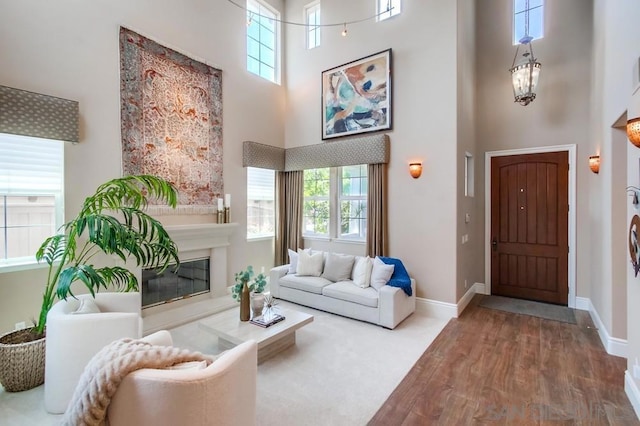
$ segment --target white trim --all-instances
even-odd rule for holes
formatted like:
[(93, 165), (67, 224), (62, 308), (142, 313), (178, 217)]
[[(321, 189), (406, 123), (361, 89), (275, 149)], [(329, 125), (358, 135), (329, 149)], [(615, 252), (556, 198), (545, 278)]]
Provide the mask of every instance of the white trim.
[(476, 293), (478, 294), (482, 294), (489, 295), (485, 283), (475, 283), (474, 285)]
[(457, 305), (452, 303), (442, 302), (440, 301), (416, 297), (416, 312), (423, 313), (433, 318), (449, 320), (449, 319), (457, 317)]
[(613, 337), (610, 336), (596, 309), (595, 308), (590, 299), (585, 298), (581, 298), (581, 306), (588, 302), (588, 310), (600, 337), (602, 343), (608, 354), (617, 356), (627, 358), (628, 346), (627, 340)]
[(459, 317), (460, 315), (468, 305), (470, 303), (474, 296), (477, 292), (476, 284), (473, 284), (467, 291), (459, 301), (458, 300), (457, 307), (457, 313), (456, 317)]
[(587, 311), (589, 311), (590, 301), (590, 299), (582, 297), (576, 297), (576, 304), (575, 309)]
[(636, 415), (640, 420), (640, 392), (630, 372), (627, 369), (625, 372), (625, 384), (624, 386), (625, 392), (634, 409)]
[(490, 151), (485, 153), (485, 270), (485, 282), (486, 294), (491, 294), (491, 181), (491, 160), (493, 157), (528, 154), (564, 151), (568, 151), (569, 161), (569, 180), (568, 184), (569, 196), (569, 207), (568, 240), (569, 245), (568, 268), (569, 294), (568, 292), (568, 307), (573, 308), (576, 306), (576, 239), (576, 215), (577, 211), (576, 198), (576, 145), (574, 144), (543, 147), (517, 149), (498, 151)]

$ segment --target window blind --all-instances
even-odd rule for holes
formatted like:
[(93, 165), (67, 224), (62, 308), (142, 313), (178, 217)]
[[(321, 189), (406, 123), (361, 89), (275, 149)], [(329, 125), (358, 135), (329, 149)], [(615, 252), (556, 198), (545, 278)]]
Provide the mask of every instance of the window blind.
[(275, 176), (275, 172), (272, 170), (248, 167), (247, 170), (247, 198), (250, 200), (274, 200)]

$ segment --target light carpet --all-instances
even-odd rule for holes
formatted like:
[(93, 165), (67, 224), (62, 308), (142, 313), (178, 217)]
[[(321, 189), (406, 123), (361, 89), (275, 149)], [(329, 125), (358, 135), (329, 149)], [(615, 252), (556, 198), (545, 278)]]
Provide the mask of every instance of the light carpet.
[(576, 324), (576, 320), (574, 310), (568, 307), (526, 300), (510, 298), (491, 295), (493, 296), (484, 296), (478, 305), (482, 307), (514, 313), (526, 315), (568, 323)]
[[(296, 332), (296, 345), (259, 365), (257, 387), (257, 425), (365, 425), (384, 402), (417, 360), (448, 322), (415, 313), (393, 330), (353, 320), (281, 301), (281, 306), (309, 313), (314, 316), (314, 321)], [(0, 389), (0, 418), (3, 425), (21, 425), (28, 424), (55, 425), (61, 417), (46, 414), (42, 400), (43, 386), (29, 391), (11, 394)], [(217, 338), (197, 326), (196, 321), (171, 330), (175, 345), (212, 354), (219, 353)]]

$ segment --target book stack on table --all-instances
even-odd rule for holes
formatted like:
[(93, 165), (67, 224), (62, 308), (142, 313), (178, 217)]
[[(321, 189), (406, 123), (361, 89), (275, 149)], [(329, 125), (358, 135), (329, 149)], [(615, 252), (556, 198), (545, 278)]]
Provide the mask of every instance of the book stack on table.
[(278, 314), (272, 314), (270, 315), (261, 315), (253, 318), (249, 321), (253, 324), (266, 328), (279, 322), (284, 320), (286, 318), (282, 315)]

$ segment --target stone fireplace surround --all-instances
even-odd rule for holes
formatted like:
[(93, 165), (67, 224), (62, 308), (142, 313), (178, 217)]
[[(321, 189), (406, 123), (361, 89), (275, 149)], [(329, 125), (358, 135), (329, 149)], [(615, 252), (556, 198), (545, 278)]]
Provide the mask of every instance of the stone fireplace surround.
[[(142, 311), (144, 335), (163, 329), (175, 327), (230, 308), (237, 304), (230, 296), (228, 292), (227, 271), (227, 249), (230, 245), (230, 237), (237, 228), (237, 223), (218, 224), (209, 223), (176, 225), (168, 225), (164, 227), (177, 245), (181, 262), (195, 259), (210, 258), (210, 293), (194, 296), (157, 306), (146, 308)], [(141, 282), (142, 270), (136, 267), (135, 272), (140, 283)]]

